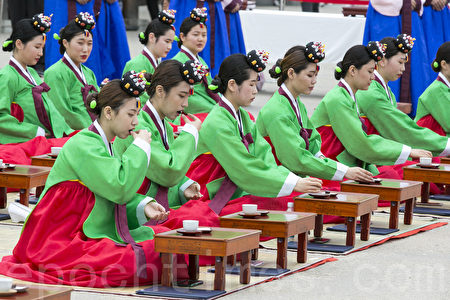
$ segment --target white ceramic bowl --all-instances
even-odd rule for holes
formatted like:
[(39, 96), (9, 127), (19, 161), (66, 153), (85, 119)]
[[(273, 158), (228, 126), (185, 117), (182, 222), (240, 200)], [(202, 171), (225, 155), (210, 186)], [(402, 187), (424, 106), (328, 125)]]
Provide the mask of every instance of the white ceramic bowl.
[(8, 291), (12, 288), (12, 284), (13, 282), (11, 278), (0, 278), (0, 292), (4, 292)]
[(51, 147), (51, 153), (54, 154), (59, 154), (62, 149), (62, 147)]
[(428, 157), (420, 157), (420, 164), (425, 165), (431, 165), (432, 161), (432, 158)]
[(188, 231), (196, 231), (198, 229), (199, 221), (197, 220), (183, 220), (183, 228)]
[(255, 204), (243, 204), (242, 207), (243, 212), (246, 214), (255, 214), (257, 211), (258, 206)]

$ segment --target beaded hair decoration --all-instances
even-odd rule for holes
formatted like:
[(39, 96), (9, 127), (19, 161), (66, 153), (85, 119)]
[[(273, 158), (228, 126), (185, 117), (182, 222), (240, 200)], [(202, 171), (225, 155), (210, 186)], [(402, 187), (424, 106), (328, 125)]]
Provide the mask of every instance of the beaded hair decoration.
[(176, 10), (169, 9), (171, 10), (163, 10), (159, 12), (158, 17), (158, 18), (161, 22), (171, 26), (174, 31), (175, 31), (175, 27), (173, 25), (175, 22), (175, 16)]
[(407, 34), (399, 34), (394, 41), (395, 44), (400, 51), (404, 53), (409, 53), (412, 49), (414, 44), (415, 38), (414, 38)]
[(247, 55), (246, 57), (248, 62), (252, 69), (259, 73), (260, 72), (262, 72), (265, 68), (269, 57), (269, 53), (263, 50), (251, 50)]
[(200, 23), (200, 26), (203, 27), (205, 23), (206, 23), (208, 19), (207, 16), (208, 16), (206, 10), (208, 10), (204, 7), (200, 8), (195, 8), (191, 10), (190, 14), (190, 18), (194, 21)]
[(306, 45), (305, 49), (305, 53), (306, 57), (307, 60), (313, 63), (317, 63), (321, 61), (325, 58), (324, 45), (320, 42), (310, 42)]
[(93, 16), (87, 12), (81, 12), (74, 18), (75, 22), (81, 29), (85, 31), (86, 37), (95, 27), (96, 23)]
[(37, 14), (32, 17), (32, 24), (35, 29), (39, 32), (43, 34), (43, 38), (45, 42), (46, 39), (46, 34), (49, 30), (50, 32), (51, 23), (51, 19), (52, 15), (48, 16), (46, 16), (42, 13), (38, 14)]
[(386, 51), (386, 45), (381, 43), (377, 41), (370, 41), (366, 47), (366, 48), (369, 53), (370, 57), (374, 59), (377, 62), (381, 60), (384, 56)]
[(133, 97), (137, 98), (136, 108), (140, 109), (141, 105), (140, 99), (138, 97), (144, 92), (146, 87), (149, 83), (145, 78), (143, 72), (137, 73), (133, 70), (126, 72), (122, 77), (121, 82), (120, 84), (123, 90)]

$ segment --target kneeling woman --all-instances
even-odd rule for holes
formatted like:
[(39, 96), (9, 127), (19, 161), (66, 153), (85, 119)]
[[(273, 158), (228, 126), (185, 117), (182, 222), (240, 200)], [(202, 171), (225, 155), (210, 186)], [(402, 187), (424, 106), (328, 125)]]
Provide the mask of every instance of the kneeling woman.
[(415, 121), (422, 127), (426, 127), (444, 136), (450, 137), (450, 119), (449, 115), (450, 109), (450, 41), (441, 45), (432, 64), (432, 67), (435, 72), (439, 72), (437, 78), (425, 91), (420, 97), (419, 99)]
[[(156, 283), (161, 272), (161, 262), (158, 253), (154, 252), (153, 235), (167, 228), (144, 226), (151, 219), (159, 220), (167, 217), (165, 210), (151, 198), (136, 193), (144, 178), (150, 159), (150, 149), (151, 134), (144, 130), (134, 133), (141, 102), (136, 96), (145, 89), (145, 81), (138, 74), (129, 72), (120, 80), (114, 80), (106, 84), (99, 93), (90, 94), (88, 101), (90, 111), (100, 116), (89, 128), (82, 131), (69, 140), (63, 148), (54, 165), (48, 178), (43, 195), (24, 226), (21, 237), (11, 256), (6, 256), (0, 264), (0, 273), (11, 277), (34, 282), (95, 287), (114, 286), (126, 286)], [(134, 140), (119, 160), (112, 150), (111, 141), (116, 137), (125, 138), (131, 134)]]
[[(154, 198), (168, 210), (177, 208), (189, 200), (199, 196), (199, 185), (188, 178), (185, 175), (195, 157), (198, 139), (198, 132), (201, 126), (201, 121), (193, 115), (189, 115), (195, 121), (190, 121), (185, 115), (181, 116), (185, 124), (178, 137), (174, 141), (174, 133), (167, 119), (174, 120), (188, 107), (188, 98), (190, 94), (191, 84), (201, 81), (204, 74), (204, 69), (194, 61), (190, 60), (183, 64), (175, 60), (167, 60), (160, 64), (153, 75), (147, 74), (147, 78), (151, 77), (151, 83), (147, 90), (150, 98), (143, 107), (138, 118), (139, 122), (138, 129), (144, 129), (150, 131), (153, 137), (151, 145), (152, 150), (151, 157), (151, 166), (147, 169), (145, 182), (139, 192)], [(125, 139), (116, 139), (114, 143), (115, 154), (121, 156), (133, 141), (132, 136)]]
[[(308, 118), (306, 108), (299, 98), (300, 94), (310, 94), (315, 84), (319, 68), (317, 64), (325, 57), (322, 44), (311, 42), (305, 46), (295, 46), (288, 50), (283, 59), (278, 61), (274, 68), (270, 71), (272, 78), (278, 78), (279, 89), (264, 106), (259, 113), (256, 123), (259, 131), (272, 144), (274, 153), (281, 164), (294, 173), (301, 176), (312, 176), (328, 180), (341, 181), (344, 177), (365, 181), (372, 181), (372, 173), (357, 167), (350, 167), (323, 156), (321, 152), (321, 142), (320, 135)], [(334, 185), (330, 182), (328, 188), (339, 189), (339, 184)]]
[(13, 52), (8, 65), (1, 69), (0, 74), (0, 144), (15, 143), (20, 143), (28, 141), (38, 136), (61, 138), (64, 134), (70, 134), (72, 131), (47, 95), (49, 88), (47, 84), (41, 81), (40, 77), (34, 69), (28, 67), (36, 64), (42, 55), (46, 39), (46, 33), (50, 28), (50, 18), (39, 14), (30, 19), (24, 19), (15, 24), (11, 36), (3, 45), (3, 50)]
[[(381, 44), (377, 42), (370, 42), (368, 46), (360, 45), (354, 46), (347, 51), (342, 62), (338, 63), (334, 77), (339, 81), (338, 85), (325, 95), (312, 115), (311, 120), (321, 135), (322, 141), (322, 151), (326, 157), (332, 158), (349, 166), (359, 166), (378, 176), (380, 172), (374, 164), (385, 165), (396, 165), (400, 166), (406, 162), (408, 157), (417, 158), (424, 156), (431, 157), (430, 151), (413, 149), (406, 145), (383, 138), (378, 135), (365, 133), (367, 129), (362, 120), (355, 95), (358, 90), (367, 90), (374, 78), (375, 62), (381, 60), (384, 54)], [(396, 169), (389, 167), (379, 176), (387, 178), (402, 179), (401, 167)]]
[(93, 71), (84, 65), (90, 56), (93, 45), (93, 40), (92, 31), (96, 25), (94, 19), (89, 13), (80, 13), (67, 25), (61, 29), (59, 36), (54, 34), (59, 43), (59, 50), (63, 57), (57, 62), (45, 71), (44, 76), (45, 81), (50, 87), (49, 95), (56, 107), (63, 116), (67, 124), (74, 130), (80, 130), (88, 127), (95, 119), (95, 115), (87, 111), (86, 106), (87, 97), (90, 93), (98, 91), (97, 81)]
[[(361, 90), (356, 93), (356, 98), (360, 109), (365, 118), (369, 132), (374, 127), (375, 133), (379, 133), (382, 137), (406, 144), (412, 147), (422, 148), (432, 152), (434, 156), (445, 156), (450, 155), (450, 139), (439, 135), (425, 128), (420, 127), (408, 116), (397, 108), (397, 102), (388, 84), (390, 82), (398, 80), (405, 69), (405, 65), (408, 60), (408, 53), (412, 50), (413, 40), (409, 35), (401, 34), (395, 38), (391, 37), (384, 38), (380, 42), (386, 46), (386, 54), (384, 58), (378, 62), (378, 68), (374, 72), (375, 78), (372, 82), (368, 90)], [(439, 103), (446, 102), (440, 97), (435, 97)], [(449, 114), (449, 109), (442, 111), (442, 114)]]

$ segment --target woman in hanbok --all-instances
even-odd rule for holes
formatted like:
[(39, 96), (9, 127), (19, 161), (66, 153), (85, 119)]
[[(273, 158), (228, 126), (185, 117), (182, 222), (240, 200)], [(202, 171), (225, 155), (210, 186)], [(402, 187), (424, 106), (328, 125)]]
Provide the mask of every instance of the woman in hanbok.
[[(159, 253), (154, 251), (154, 234), (168, 230), (161, 226), (150, 227), (146, 222), (166, 219), (168, 213), (150, 197), (136, 193), (144, 178), (150, 162), (151, 152), (151, 135), (147, 130), (134, 131), (138, 122), (137, 116), (140, 108), (139, 94), (144, 91), (146, 83), (143, 74), (130, 71), (120, 80), (112, 80), (105, 85), (99, 93), (90, 94), (88, 98), (88, 109), (99, 117), (88, 128), (81, 131), (67, 142), (60, 153), (48, 177), (44, 191), (38, 203), (26, 221), (20, 238), (11, 256), (5, 256), (0, 264), (0, 274), (23, 280), (49, 284), (61, 284), (94, 287), (133, 286), (144, 284), (156, 284), (160, 278), (162, 267)], [(132, 134), (134, 140), (120, 158), (116, 156), (111, 144), (114, 138), (125, 138)], [(185, 265), (181, 264), (176, 276), (187, 276)]]
[[(98, 85), (106, 78), (112, 79), (121, 78), (122, 72), (126, 62), (130, 60), (130, 55), (124, 21), (119, 1), (115, 0), (45, 0), (44, 5), (44, 12), (48, 15), (53, 14), (53, 27), (49, 34), (52, 35), (57, 32), (69, 22), (74, 19), (77, 14), (81, 12), (88, 12), (95, 18), (96, 26), (92, 32), (93, 38), (93, 46), (91, 54), (85, 65), (95, 73)], [(47, 68), (57, 62), (63, 56), (59, 53), (55, 40), (49, 39), (45, 52), (45, 64)]]
[[(311, 42), (304, 46), (295, 46), (288, 50), (283, 59), (278, 60), (276, 64), (270, 71), (272, 78), (278, 78), (279, 89), (260, 110), (256, 123), (259, 133), (266, 138), (272, 146), (275, 157), (281, 164), (292, 172), (300, 176), (312, 176), (323, 179), (335, 181), (341, 181), (344, 177), (364, 181), (372, 181), (372, 173), (357, 167), (350, 167), (331, 159), (326, 158), (321, 151), (321, 140), (320, 135), (314, 127), (308, 117), (305, 105), (301, 102), (300, 94), (310, 95), (314, 87), (319, 69), (318, 63), (325, 57), (323, 45), (319, 42)], [(339, 189), (339, 183), (333, 185), (331, 181), (326, 187), (330, 189)]]
[[(375, 78), (372, 82), (368, 90), (359, 90), (356, 94), (357, 103), (361, 113), (365, 119), (369, 131), (380, 135), (385, 138), (399, 142), (415, 148), (419, 148), (431, 151), (434, 156), (445, 156), (450, 155), (450, 139), (443, 137), (417, 125), (412, 119), (397, 108), (397, 101), (388, 84), (389, 82), (398, 80), (405, 69), (405, 64), (408, 59), (408, 54), (411, 50), (413, 45), (413, 40), (409, 35), (401, 34), (395, 38), (389, 37), (383, 39), (379, 42), (386, 46), (386, 52), (384, 58), (379, 61), (377, 69), (373, 72)], [(438, 102), (442, 102), (440, 98)]]
[(88, 13), (80, 13), (66, 26), (62, 28), (59, 35), (55, 34), (55, 37), (59, 42), (60, 53), (64, 56), (44, 72), (44, 80), (50, 87), (49, 95), (55, 106), (63, 116), (67, 124), (74, 130), (80, 130), (88, 127), (95, 118), (95, 114), (89, 113), (86, 107), (86, 103), (89, 93), (95, 92), (99, 89), (95, 75), (92, 70), (84, 65), (90, 56), (93, 45), (92, 32), (95, 26), (94, 18)]
[[(175, 21), (174, 10), (164, 10), (158, 13), (158, 17), (150, 22), (147, 26), (144, 32), (139, 32), (139, 41), (145, 46), (140, 54), (126, 63), (123, 73), (132, 70), (144, 71), (152, 75), (163, 57), (164, 59), (171, 50), (175, 35), (175, 29), (174, 25)], [(147, 101), (148, 97), (147, 93), (143, 93), (141, 97), (141, 101)]]
[[(151, 82), (147, 89), (150, 99), (145, 103), (138, 117), (139, 125), (135, 128), (148, 130), (152, 135), (151, 152), (151, 163), (146, 173), (146, 178), (139, 192), (156, 199), (166, 210), (178, 208), (189, 200), (201, 197), (199, 192), (200, 186), (185, 175), (195, 157), (201, 121), (193, 115), (189, 115), (193, 122), (183, 114), (188, 105), (188, 98), (194, 83), (201, 82), (204, 70), (201, 66), (191, 60), (183, 64), (175, 60), (166, 60), (159, 65), (151, 77)], [(133, 141), (132, 136), (125, 139), (116, 139), (114, 143), (115, 154), (121, 156)], [(175, 140), (173, 130), (167, 119), (172, 120), (180, 116), (185, 124)]]
[[(325, 156), (336, 160), (348, 166), (358, 166), (367, 170), (373, 174), (386, 178), (403, 179), (401, 166), (406, 162), (408, 158), (431, 157), (431, 153), (425, 150), (413, 149), (407, 145), (384, 138), (378, 135), (366, 133), (367, 128), (362, 119), (355, 94), (359, 90), (367, 90), (374, 78), (375, 64), (383, 58), (383, 46), (378, 42), (370, 42), (368, 46), (358, 45), (351, 47), (346, 53), (342, 61), (338, 63), (335, 73), (335, 77), (339, 82), (321, 101), (312, 115), (311, 120), (321, 136), (322, 142), (321, 151)], [(386, 165), (381, 174), (376, 165)]]
[(428, 128), (443, 136), (450, 137), (450, 41), (441, 45), (432, 64), (433, 71), (438, 72), (438, 76), (434, 82), (430, 85), (420, 97), (415, 121), (416, 121), (418, 125)]
[(50, 150), (50, 145), (46, 142), (46, 138), (60, 138), (70, 134), (74, 131), (69, 127), (50, 99), (47, 93), (50, 89), (47, 84), (43, 82), (35, 70), (29, 66), (36, 64), (42, 55), (46, 39), (46, 33), (50, 29), (51, 19), (40, 13), (31, 19), (24, 19), (15, 24), (10, 38), (3, 43), (3, 50), (13, 52), (8, 64), (0, 70), (0, 88), (2, 92), (0, 96), (0, 144), (23, 143), (32, 140), (37, 137), (41, 137), (39, 141), (45, 143), (44, 147), (39, 143), (33, 143), (27, 148), (26, 153), (19, 153), (20, 147), (15, 145), (13, 149), (19, 149), (10, 155), (3, 152), (4, 146), (0, 148), (1, 157), (11, 163), (21, 163), (28, 162), (27, 155), (38, 155), (43, 149)]
[[(189, 60), (193, 60), (207, 67), (209, 66), (199, 54), (205, 47), (207, 39), (207, 31), (206, 21), (208, 16), (205, 8), (196, 8), (191, 11), (190, 17), (184, 19), (180, 27), (178, 46), (180, 50), (177, 55), (172, 58), (183, 63)], [(208, 74), (203, 77), (201, 84), (195, 86), (193, 91), (194, 93), (189, 98), (189, 104), (186, 110), (186, 112), (194, 114), (205, 113), (209, 113), (215, 104), (219, 102), (220, 97), (208, 88), (212, 80), (211, 76)]]

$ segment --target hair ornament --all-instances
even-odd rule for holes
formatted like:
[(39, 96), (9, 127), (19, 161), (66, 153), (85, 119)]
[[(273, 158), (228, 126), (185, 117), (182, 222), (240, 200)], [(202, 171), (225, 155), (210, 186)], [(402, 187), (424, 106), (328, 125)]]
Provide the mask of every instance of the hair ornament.
[(13, 43), (13, 40), (7, 40), (3, 43), (2, 47), (3, 45), (3, 48), (5, 48), (9, 46), (9, 45)]
[(436, 61), (433, 62), (433, 67), (436, 68), (440, 67), (439, 66), (439, 63)]
[(194, 21), (200, 23), (201, 25), (206, 23), (207, 19), (207, 9), (204, 7), (200, 8), (195, 8), (191, 10), (190, 14), (190, 18)]
[(381, 43), (377, 41), (370, 41), (366, 47), (367, 51), (369, 52), (369, 56), (376, 61), (379, 61), (384, 57), (386, 49), (386, 45)]
[(281, 69), (280, 66), (276, 66), (274, 70), (276, 74), (280, 74), (281, 73)]
[(218, 89), (218, 85), (214, 84), (212, 84), (212, 83), (208, 85), (208, 88), (213, 91), (217, 89)]
[(139, 38), (144, 40), (145, 38), (145, 33), (144, 32), (140, 32), (139, 34)]
[(181, 73), (184, 80), (191, 85), (201, 82), (203, 79), (203, 77), (207, 75), (208, 71), (207, 67), (196, 61), (192, 60), (188, 60), (182, 65), (181, 69)]
[(256, 72), (260, 72), (264, 70), (266, 66), (266, 62), (267, 62), (269, 57), (269, 53), (263, 50), (251, 50), (247, 55), (246, 57), (248, 62), (252, 69), (256, 71)]
[(412, 49), (414, 44), (415, 38), (414, 38), (407, 34), (403, 33), (404, 34), (399, 34), (394, 41), (395, 44), (401, 52), (406, 53), (410, 52)]
[(338, 66), (337, 65), (335, 69), (337, 73), (341, 73), (342, 72), (342, 68)]
[(109, 78), (104, 78), (102, 82), (100, 83), (99, 87), (102, 88), (104, 86), (110, 81)]
[(83, 30), (85, 30), (86, 37), (88, 34), (88, 33), (92, 31), (95, 27), (96, 23), (93, 16), (87, 12), (80, 12), (75, 18), (75, 23)]
[(313, 63), (317, 63), (321, 61), (325, 58), (325, 54), (324, 50), (325, 46), (320, 42), (310, 42), (306, 45), (305, 50), (305, 55), (307, 60)]
[(144, 76), (143, 72), (137, 73), (135, 71), (131, 70), (131, 71), (126, 72), (123, 76), (121, 80), (121, 86), (123, 90), (127, 92), (130, 96), (135, 97), (137, 97), (142, 94), (145, 90), (147, 81)]
[(170, 9), (168, 10), (163, 10), (159, 12), (158, 17), (158, 18), (161, 22), (171, 26), (174, 31), (175, 31), (175, 26), (174, 28), (173, 23), (175, 23), (175, 16), (176, 10)]
[(92, 100), (89, 105), (91, 109), (95, 109), (97, 105), (97, 104), (96, 100)]
[(37, 14), (32, 17), (32, 24), (37, 31), (44, 34), (49, 31), (50, 31), (51, 23), (51, 19), (52, 15), (48, 16), (46, 16), (42, 13), (38, 14)]

